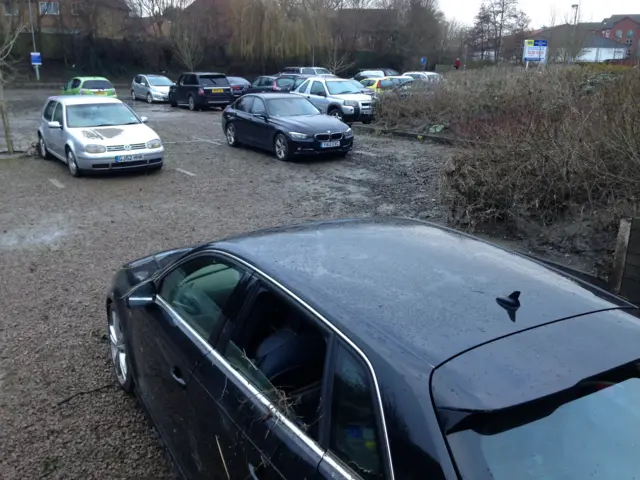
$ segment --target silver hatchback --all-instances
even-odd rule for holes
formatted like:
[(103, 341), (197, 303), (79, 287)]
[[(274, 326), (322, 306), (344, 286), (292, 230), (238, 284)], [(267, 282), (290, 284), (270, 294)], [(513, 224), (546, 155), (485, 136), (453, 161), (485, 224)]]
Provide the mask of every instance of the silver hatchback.
[(156, 170), (162, 168), (164, 156), (164, 149), (158, 134), (145, 123), (149, 120), (145, 117), (140, 117), (127, 105), (115, 98), (78, 96), (53, 96), (48, 99), (42, 111), (38, 131), (39, 152), (43, 158), (55, 157), (67, 164), (70, 174), (76, 177), (89, 172), (140, 169)]
[(167, 102), (169, 99), (169, 91), (171, 86), (175, 84), (175, 83), (165, 76), (152, 74), (139, 74), (133, 78), (131, 88), (131, 96), (133, 100), (145, 100), (149, 103), (158, 102)]

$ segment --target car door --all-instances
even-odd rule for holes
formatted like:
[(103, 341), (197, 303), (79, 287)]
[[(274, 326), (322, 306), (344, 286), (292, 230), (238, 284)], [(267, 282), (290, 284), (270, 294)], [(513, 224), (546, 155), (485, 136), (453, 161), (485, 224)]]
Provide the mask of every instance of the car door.
[(49, 100), (44, 109), (42, 114), (41, 125), (41, 135), (43, 136), (45, 143), (51, 151), (53, 149), (53, 145), (51, 140), (52, 136), (52, 129), (48, 127), (48, 122), (53, 121), (53, 114), (56, 106), (59, 103), (54, 100)]
[[(293, 299), (271, 284), (256, 277), (252, 295), (246, 301), (236, 325), (222, 333), (219, 348), (232, 373), (226, 387), (227, 408), (230, 416), (242, 431), (238, 446), (250, 445), (246, 455), (246, 477), (238, 477), (264, 480), (287, 479), (295, 480), (319, 478), (317, 470), (325, 450), (319, 446), (320, 425), (326, 366), (330, 363), (331, 355), (332, 333)], [(292, 387), (285, 393), (285, 386)]]
[(249, 113), (251, 114), (247, 123), (247, 136), (252, 144), (258, 147), (268, 149), (272, 147), (271, 143), (273, 127), (266, 118), (267, 114), (266, 106), (264, 100), (261, 98), (256, 96), (250, 108)]
[(237, 139), (239, 142), (250, 143), (250, 137), (248, 133), (249, 129), (249, 125), (252, 119), (250, 111), (254, 101), (254, 96), (248, 95), (250, 96), (245, 96), (236, 101), (233, 108), (233, 115), (230, 120), (235, 124)]
[(314, 80), (311, 85), (307, 97), (318, 109), (324, 113), (328, 112), (327, 111), (328, 105), (327, 93), (323, 82), (318, 81)]
[[(201, 384), (193, 379), (193, 372), (210, 350), (226, 320), (226, 310), (236, 291), (241, 290), (245, 280), (244, 270), (219, 260), (215, 257), (205, 253), (185, 259), (154, 281), (156, 294), (154, 303), (147, 307), (131, 310), (131, 348), (138, 389), (147, 408), (180, 469), (189, 478), (202, 478), (206, 460), (198, 457), (198, 423), (205, 412), (201, 412), (202, 404), (199, 399), (203, 396)], [(229, 442), (222, 432), (216, 432), (225, 444)]]
[(138, 87), (139, 91), (138, 95), (143, 98), (147, 98), (146, 97), (149, 92), (149, 84), (148, 79), (144, 76), (140, 76), (139, 80), (140, 80)]
[(180, 77), (178, 84), (176, 88), (177, 96), (177, 102), (182, 104), (186, 103), (187, 99), (188, 82), (190, 75), (184, 74)]
[(57, 102), (52, 117), (52, 121), (58, 121), (62, 128), (49, 128), (49, 134), (48, 147), (56, 154), (65, 159), (64, 145), (65, 147), (65, 137), (64, 114), (64, 108), (63, 103)]

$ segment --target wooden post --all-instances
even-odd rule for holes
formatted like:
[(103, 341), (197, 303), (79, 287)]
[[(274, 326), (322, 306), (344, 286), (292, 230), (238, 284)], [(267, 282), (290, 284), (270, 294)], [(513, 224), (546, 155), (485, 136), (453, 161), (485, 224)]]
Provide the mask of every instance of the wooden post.
[(624, 218), (620, 221), (620, 225), (615, 249), (614, 260), (612, 271), (609, 281), (609, 287), (610, 291), (616, 294), (620, 294), (625, 267), (628, 248), (631, 232), (632, 218)]

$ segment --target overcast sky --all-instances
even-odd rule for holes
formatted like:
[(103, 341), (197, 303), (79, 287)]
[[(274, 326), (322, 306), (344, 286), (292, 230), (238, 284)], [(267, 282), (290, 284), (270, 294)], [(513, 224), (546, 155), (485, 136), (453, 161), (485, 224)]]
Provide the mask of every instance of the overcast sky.
[[(640, 2), (636, 0), (580, 0), (581, 21), (588, 22), (598, 22), (605, 18), (615, 14), (640, 14)], [(563, 23), (565, 16), (572, 18), (572, 12), (571, 5), (579, 0), (556, 1), (552, 0), (520, 0), (520, 6), (529, 16), (532, 20), (532, 26), (537, 28), (543, 25), (549, 25), (553, 7), (556, 11), (556, 24)], [(448, 19), (455, 19), (464, 24), (471, 25), (483, 0), (439, 0), (440, 7)]]

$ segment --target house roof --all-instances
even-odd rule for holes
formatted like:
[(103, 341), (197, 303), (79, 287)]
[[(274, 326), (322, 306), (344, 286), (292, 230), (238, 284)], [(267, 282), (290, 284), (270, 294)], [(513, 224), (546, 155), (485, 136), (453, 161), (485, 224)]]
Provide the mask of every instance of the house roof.
[(617, 15), (613, 15), (610, 17), (603, 19), (602, 24), (602, 28), (609, 28), (626, 18), (628, 18), (637, 23), (640, 24), (640, 14), (621, 14)]
[(603, 37), (601, 34), (589, 34), (584, 38), (583, 43), (583, 48), (622, 48), (626, 46), (621, 43), (614, 40)]

